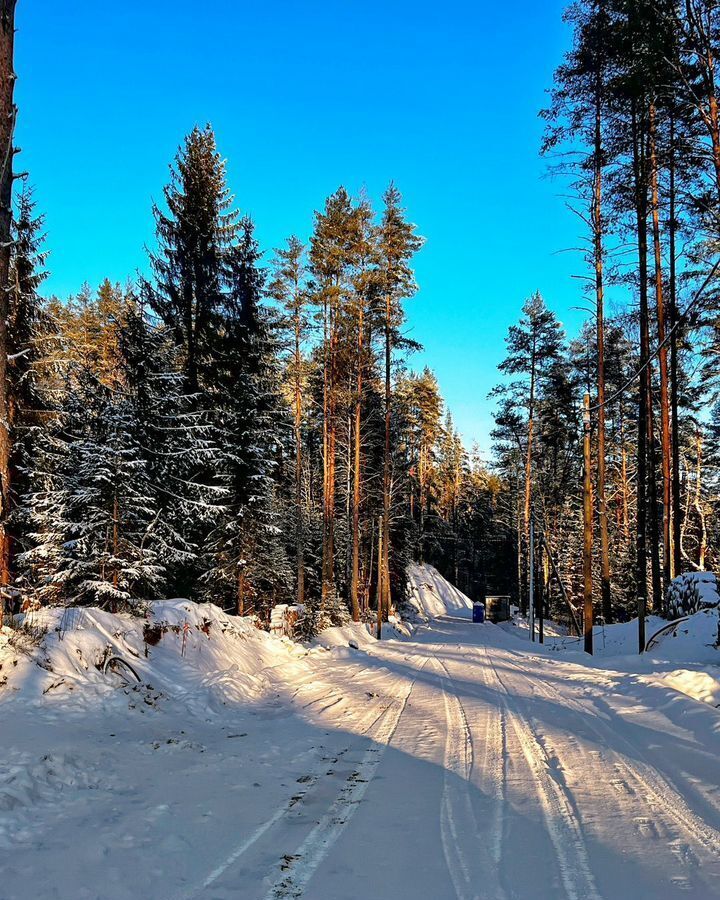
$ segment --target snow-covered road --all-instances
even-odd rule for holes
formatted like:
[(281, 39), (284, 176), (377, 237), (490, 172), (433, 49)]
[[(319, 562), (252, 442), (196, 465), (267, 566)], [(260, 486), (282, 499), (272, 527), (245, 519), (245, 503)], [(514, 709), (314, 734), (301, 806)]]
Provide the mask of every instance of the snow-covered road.
[[(269, 900), (304, 897), (308, 900), (500, 900), (720, 898), (720, 716), (717, 711), (647, 679), (561, 660), (494, 627), (445, 616), (418, 630), (412, 641), (391, 641), (317, 653), (311, 665), (273, 669), (273, 699), (224, 714), (183, 720), (179, 705), (161, 700), (143, 716), (128, 717), (127, 710), (39, 715), (19, 730), (9, 755), (20, 763), (41, 746), (48, 770), (44, 797), (17, 818), (19, 834), (0, 834), (0, 899), (38, 898)], [(69, 792), (67, 770), (74, 767), (89, 783)], [(63, 772), (63, 789), (53, 792), (52, 767)], [(5, 735), (10, 719), (0, 717)]]

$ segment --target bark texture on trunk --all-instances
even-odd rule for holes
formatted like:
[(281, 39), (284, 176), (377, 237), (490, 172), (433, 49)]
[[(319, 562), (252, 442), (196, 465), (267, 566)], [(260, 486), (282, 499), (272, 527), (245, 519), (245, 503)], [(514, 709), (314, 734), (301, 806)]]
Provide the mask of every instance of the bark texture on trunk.
[(669, 384), (668, 351), (666, 344), (667, 333), (660, 234), (659, 183), (655, 107), (652, 103), (650, 107), (649, 128), (651, 177), (651, 198), (656, 309), (659, 349), (660, 388), (661, 461), (663, 496), (663, 587), (667, 586), (673, 575), (672, 520), (673, 511), (671, 497), (671, 438)]
[(388, 292), (386, 298), (385, 321), (385, 436), (383, 470), (383, 554), (379, 563), (384, 573), (382, 581), (381, 602), (383, 618), (387, 618), (391, 605), (390, 576), (389, 565), (390, 521), (391, 495), (391, 351), (392, 299)]
[(604, 620), (609, 624), (613, 622), (609, 552), (608, 519), (606, 497), (606, 446), (604, 312), (604, 270), (602, 204), (602, 138), (600, 96), (600, 86), (598, 82), (596, 89), (593, 206), (592, 213), (596, 298), (597, 364), (597, 395), (598, 399), (597, 422), (598, 433), (597, 442), (598, 449), (597, 490), (599, 512), (601, 571), (601, 603)]
[(360, 621), (359, 585), (360, 581), (360, 513), (361, 491), (361, 424), (363, 385), (363, 340), (364, 318), (362, 304), (359, 309), (358, 322), (357, 347), (357, 378), (355, 404), (354, 427), (353, 491), (352, 524), (351, 602), (353, 621)]
[(14, 36), (15, 0), (0, 0), (0, 360), (0, 612), (4, 611), (4, 596), (11, 580), (10, 565), (10, 540), (7, 521), (10, 510), (12, 436), (10, 430), (10, 403), (7, 367), (9, 346), (8, 324), (9, 310), (9, 276), (11, 252), (12, 194), (13, 174), (13, 140), (16, 112), (13, 99), (15, 79), (14, 66)]
[(645, 645), (645, 619), (647, 604), (647, 538), (646, 529), (647, 433), (648, 399), (646, 372), (649, 364), (649, 340), (647, 317), (647, 190), (644, 178), (643, 152), (636, 106), (633, 102), (632, 120), (633, 134), (633, 161), (636, 221), (638, 248), (638, 273), (640, 304), (640, 371), (638, 388), (637, 467), (636, 489), (637, 501), (636, 530), (636, 586), (638, 601), (638, 635), (639, 651), (643, 653)]

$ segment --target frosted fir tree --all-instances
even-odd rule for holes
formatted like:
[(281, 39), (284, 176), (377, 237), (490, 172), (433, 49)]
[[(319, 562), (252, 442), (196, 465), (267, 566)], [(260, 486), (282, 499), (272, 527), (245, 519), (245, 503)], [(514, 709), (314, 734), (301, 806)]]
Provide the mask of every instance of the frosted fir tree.
[(212, 461), (214, 445), (207, 439), (209, 429), (186, 393), (184, 377), (174, 370), (173, 347), (163, 329), (148, 322), (141, 307), (131, 297), (126, 303), (119, 329), (117, 374), (113, 385), (102, 384), (92, 370), (74, 368), (69, 372), (63, 402), (38, 444), (28, 473), (30, 487), (23, 501), (31, 525), (30, 548), (21, 556), (26, 579), (41, 602), (92, 603), (112, 608), (133, 607), (177, 588), (184, 574), (198, 565), (198, 549), (186, 538), (189, 517), (210, 519), (214, 509), (201, 486), (192, 482), (192, 472)]
[(27, 489), (27, 472), (33, 446), (44, 425), (43, 421), (47, 403), (39, 374), (42, 363), (41, 345), (43, 336), (47, 333), (47, 318), (38, 292), (47, 275), (44, 267), (47, 255), (43, 248), (43, 217), (36, 214), (32, 191), (25, 183), (16, 200), (13, 221), (13, 242), (11, 250), (8, 333), (9, 347), (7, 374), (8, 420), (12, 442), (10, 458), (10, 503), (8, 522), (10, 537), (8, 565), (13, 582), (17, 582), (18, 572), (16, 557), (23, 549), (28, 522), (21, 499)]
[(69, 398), (66, 412), (70, 430), (66, 474), (66, 554), (63, 577), (63, 593), (74, 602), (104, 606), (114, 610), (137, 605), (139, 601), (156, 597), (164, 585), (165, 561), (160, 560), (155, 536), (159, 511), (146, 457), (140, 438), (136, 409), (127, 393), (103, 389), (85, 374)]
[(150, 321), (141, 302), (132, 301), (125, 316), (119, 340), (124, 390), (132, 404), (137, 437), (141, 445), (151, 492), (157, 512), (151, 540), (166, 568), (166, 590), (173, 595), (189, 595), (198, 576), (200, 557), (196, 537), (199, 526), (210, 527), (217, 515), (217, 497), (202, 478), (207, 469), (217, 464), (217, 452), (213, 429), (206, 412), (197, 408), (195, 396), (187, 393), (187, 383), (178, 366), (178, 352), (166, 327)]
[(217, 524), (210, 534), (207, 546), (207, 571), (203, 579), (208, 598), (242, 615), (259, 611), (268, 616), (272, 601), (289, 600), (293, 577), (279, 527), (273, 477), (279, 446), (280, 419), (276, 392), (277, 376), (270, 313), (260, 305), (264, 277), (258, 267), (259, 254), (251, 220), (242, 219), (239, 239), (227, 257), (229, 286), (222, 328), (222, 341), (218, 339), (214, 383), (210, 386), (216, 443), (219, 448), (215, 473), (217, 487), (224, 495), (223, 505), (218, 507)]

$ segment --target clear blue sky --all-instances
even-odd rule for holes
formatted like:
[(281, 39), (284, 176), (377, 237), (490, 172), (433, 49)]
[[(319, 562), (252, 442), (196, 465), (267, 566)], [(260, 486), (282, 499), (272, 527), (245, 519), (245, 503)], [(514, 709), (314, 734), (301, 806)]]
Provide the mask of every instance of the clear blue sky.
[(239, 207), (254, 217), (261, 246), (268, 252), (292, 232), (307, 238), (314, 212), (340, 183), (354, 193), (364, 187), (376, 201), (391, 178), (402, 190), (409, 213), (427, 242), (415, 265), (421, 292), (407, 306), (413, 336), (426, 347), (413, 364), (432, 366), (464, 437), (487, 448), (491, 417), (486, 395), (495, 383), (505, 333), (527, 295), (539, 288), (571, 332), (579, 324), (580, 283), (570, 277), (583, 269), (577, 254), (560, 252), (577, 244), (578, 220), (565, 208), (561, 185), (547, 178), (538, 153), (542, 124), (536, 117), (569, 36), (560, 19), (565, 0), (406, 2), (402, 0), (261, 0), (152, 0), (100, 3), (95, 0), (19, 0), (17, 41), (19, 169), (29, 169), (40, 209), (46, 214), (51, 275), (46, 290), (62, 296), (107, 277), (123, 281), (146, 265), (144, 245), (152, 241), (151, 198), (160, 196), (176, 146), (195, 123), (213, 122)]

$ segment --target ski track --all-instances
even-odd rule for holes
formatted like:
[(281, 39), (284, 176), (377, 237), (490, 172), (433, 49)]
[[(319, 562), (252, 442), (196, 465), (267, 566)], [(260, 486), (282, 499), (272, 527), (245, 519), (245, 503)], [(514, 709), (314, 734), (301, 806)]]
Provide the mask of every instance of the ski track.
[(564, 889), (568, 900), (601, 900), (591, 869), (588, 851), (583, 834), (582, 825), (577, 815), (573, 798), (569, 791), (549, 774), (551, 761), (529, 719), (518, 706), (517, 702), (499, 675), (486, 646), (483, 646), (488, 665), (492, 670), (501, 691), (510, 726), (514, 732), (533, 778), (546, 828), (554, 849)]
[[(294, 852), (286, 855), (288, 874), (276, 880), (265, 895), (264, 900), (277, 900), (302, 897), (309, 881), (353, 816), (377, 770), (385, 751), (391, 742), (416, 682), (417, 675), (411, 682), (401, 701), (391, 713), (392, 704), (381, 714), (364, 734), (371, 739), (371, 743), (356, 766), (353, 773), (327, 811)], [(418, 670), (419, 675), (427, 661), (427, 657)]]
[[(613, 730), (600, 718), (588, 715), (577, 700), (561, 693), (549, 683), (536, 680), (532, 682), (533, 689), (546, 699), (574, 708), (584, 715), (590, 728), (597, 737), (601, 748), (596, 755), (605, 762), (605, 770), (615, 773), (609, 782), (619, 795), (618, 801), (627, 811), (627, 820), (632, 821), (643, 838), (661, 838), (667, 843), (678, 864), (685, 869), (698, 870), (699, 859), (691, 844), (700, 845), (709, 860), (720, 858), (720, 833), (697, 816), (689, 807), (684, 799), (662, 774), (646, 760), (639, 748), (631, 743), (617, 730)], [(619, 744), (627, 751), (627, 756), (607, 748), (609, 739)], [(677, 886), (689, 885), (689, 877), (679, 873), (672, 878)], [(529, 682), (529, 676), (513, 662), (507, 664), (522, 678)], [(638, 802), (643, 802), (650, 807), (647, 815), (639, 815)], [(659, 810), (666, 821), (658, 821)], [(631, 761), (633, 756), (640, 761)]]
[[(434, 660), (444, 673), (440, 678), (447, 723), (444, 763), (443, 789), (440, 820), (443, 851), (458, 900), (480, 900), (481, 896), (491, 897), (495, 900), (504, 900), (505, 894), (498, 880), (497, 867), (502, 831), (501, 807), (495, 802), (490, 839), (487, 843), (480, 833), (469, 788), (473, 772), (474, 758), (474, 746), (466, 712), (459, 698), (455, 684), (446, 665), (437, 655)], [(486, 774), (491, 752), (486, 741), (483, 767)], [(486, 716), (493, 722), (498, 720), (489, 709)], [(488, 721), (486, 737), (490, 737), (491, 725)], [(483, 885), (483, 895), (478, 890), (479, 885)], [(446, 682), (454, 688), (448, 692)]]

